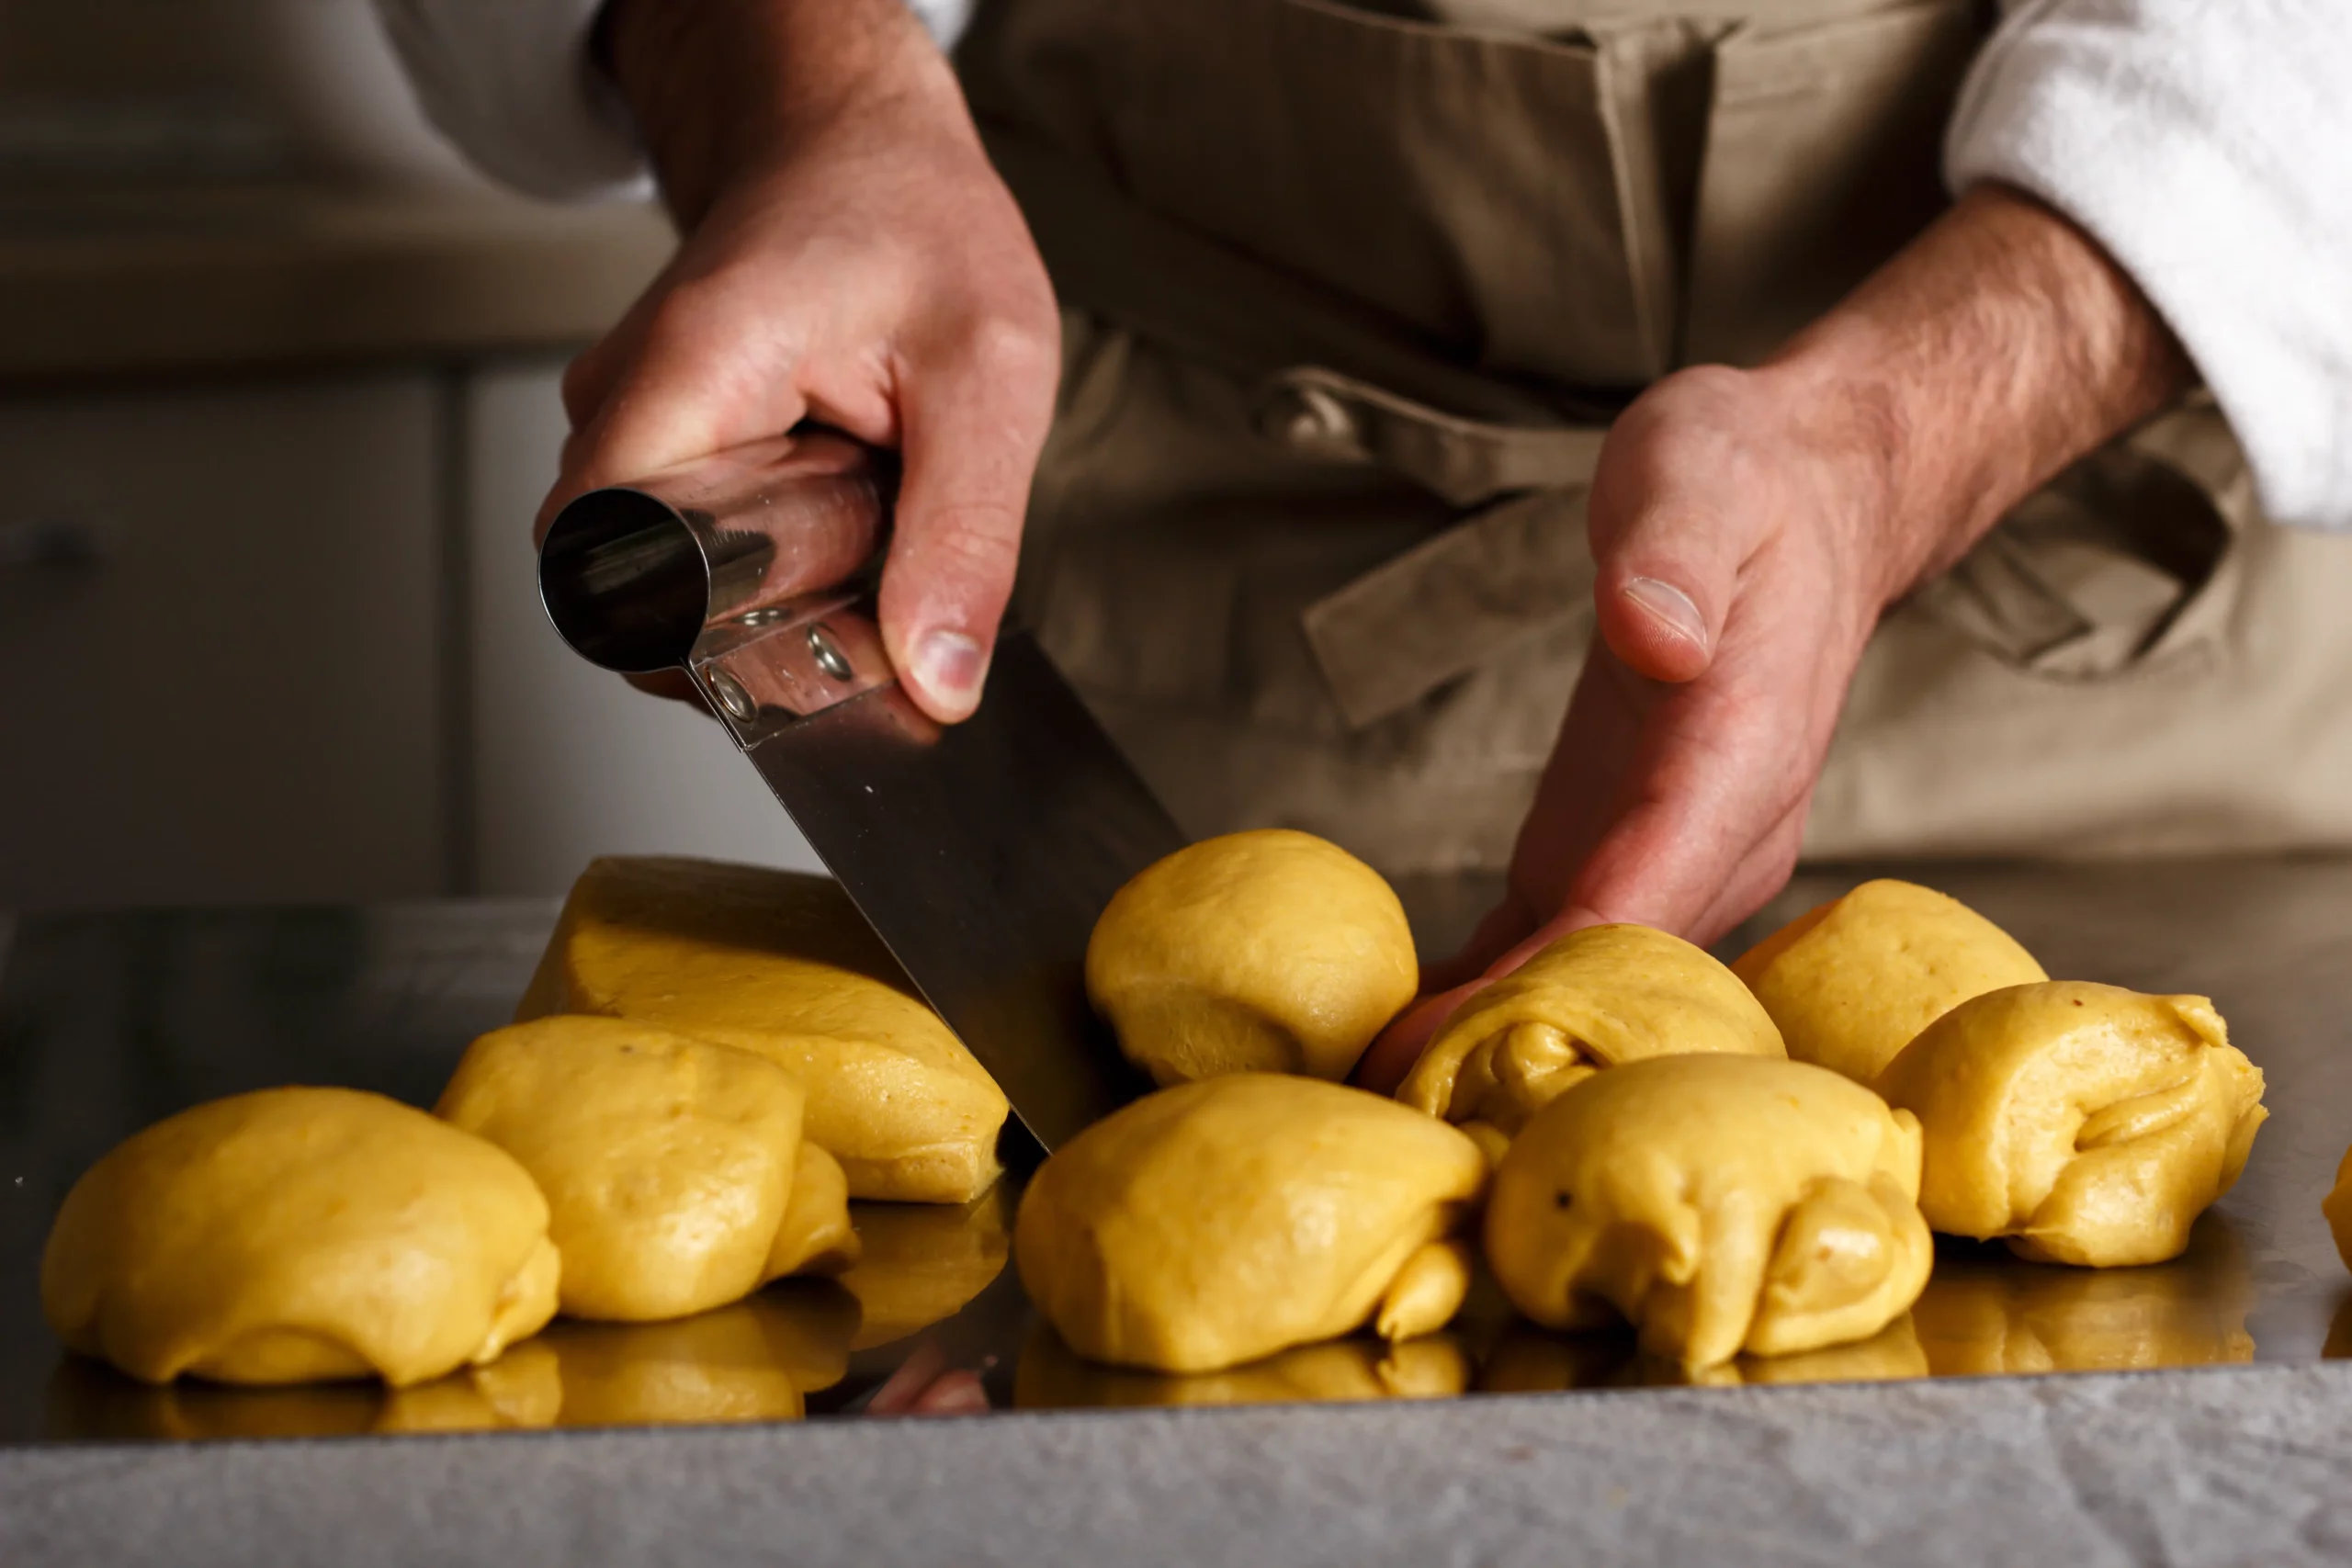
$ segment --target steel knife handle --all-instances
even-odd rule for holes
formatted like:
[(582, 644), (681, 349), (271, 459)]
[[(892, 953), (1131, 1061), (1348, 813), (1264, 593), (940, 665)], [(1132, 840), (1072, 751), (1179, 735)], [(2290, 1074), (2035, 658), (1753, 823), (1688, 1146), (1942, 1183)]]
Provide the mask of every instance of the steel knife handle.
[(539, 548), (538, 577), (542, 604), (559, 634), (580, 656), (606, 670), (633, 673), (686, 668), (741, 744), (751, 746), (780, 722), (821, 709), (895, 680), (870, 611), (870, 578), (887, 536), (897, 476), (892, 457), (838, 434), (816, 430), (741, 446), (631, 483), (587, 491), (560, 509)]
[(582, 657), (610, 671), (644, 672), (687, 664), (699, 642), (773, 610), (848, 584), (870, 563), (884, 541), (896, 476), (890, 458), (843, 435), (819, 431), (744, 446), (634, 482), (587, 491), (560, 510), (540, 547), (538, 572), (541, 600), (558, 632)]

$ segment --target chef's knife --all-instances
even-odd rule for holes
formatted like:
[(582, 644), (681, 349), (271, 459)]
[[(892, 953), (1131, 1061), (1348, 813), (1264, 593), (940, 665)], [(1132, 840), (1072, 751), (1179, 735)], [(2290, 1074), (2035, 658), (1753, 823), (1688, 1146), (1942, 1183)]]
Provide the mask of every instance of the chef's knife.
[(538, 557), (541, 597), (554, 626), (575, 651), (605, 669), (633, 673), (681, 668), (917, 987), (1004, 1089), (1021, 1121), (1048, 1151), (1147, 1088), (1086, 1005), (1081, 964), (1092, 922), (1123, 882), (1184, 842), (1176, 827), (1028, 633), (1009, 627), (999, 641), (978, 711), (954, 727), (932, 722), (904, 695), (882, 645), (869, 589), (896, 485), (888, 458), (835, 434), (784, 436), (571, 501), (553, 521)]

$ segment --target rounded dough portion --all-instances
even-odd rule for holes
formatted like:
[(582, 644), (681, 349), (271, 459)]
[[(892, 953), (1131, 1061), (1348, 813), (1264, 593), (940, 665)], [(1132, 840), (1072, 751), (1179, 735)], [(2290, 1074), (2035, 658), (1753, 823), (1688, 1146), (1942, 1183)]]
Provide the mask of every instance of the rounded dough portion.
[(631, 1021), (560, 1015), (492, 1032), (472, 1043), (443, 1095), (435, 1113), (513, 1154), (548, 1199), (550, 1235), (565, 1258), (560, 1306), (569, 1316), (644, 1322), (686, 1316), (738, 1300), (768, 1280), (813, 1263), (843, 1268), (855, 1258), (843, 1187), (829, 1158), (802, 1142), (802, 1089), (786, 1071), (761, 1057)]
[(1460, 1303), (1439, 1299), (1430, 1288), (1453, 1275), (1420, 1254), (1442, 1247), (1484, 1182), (1486, 1161), (1473, 1142), (1456, 1130), (1365, 1091), (1293, 1076), (1244, 1074), (1219, 1077), (1150, 1094), (1084, 1131), (1047, 1160), (1025, 1191), (1014, 1225), (1014, 1257), (1026, 1292), (1073, 1349), (1092, 1359), (1170, 1372), (1217, 1371), (1370, 1325), (1401, 1279), (1413, 1288), (1398, 1333), (1425, 1333)]
[(1010, 1107), (992, 1078), (928, 1006), (836, 883), (823, 877), (711, 862), (655, 857), (598, 859), (574, 884), (548, 948), (517, 1012), (517, 1022), (560, 1012), (633, 1019), (764, 1056), (789, 1071), (804, 1087), (806, 1135), (841, 1162), (852, 1198), (962, 1203), (986, 1190), (1000, 1173), (995, 1144)]
[(1563, 937), (1464, 1003), (1430, 1043), (1396, 1091), (1400, 1101), (1472, 1130), (1496, 1148), (1518, 1133), (1528, 1119), (1563, 1091), (1603, 1067), (1668, 1055), (1715, 1053), (1777, 1058), (1784, 1055), (1781, 1035), (1765, 1010), (1736, 976), (1700, 948), (1655, 928), (1622, 922), (1588, 928)]
[(2007, 932), (1959, 901), (1930, 888), (1895, 879), (1872, 880), (1790, 922), (1735, 961), (1733, 971), (1752, 990), (1777, 1025), (1790, 1058), (1826, 1066), (1865, 1085), (1872, 1082), (1889, 1061), (1923, 1029), (1961, 1002), (1991, 990), (2048, 979), (2040, 964)]
[(1953, 1008), (1900, 1052), (1878, 1079), (1882, 1095), (1917, 1114), (1927, 1140), (1921, 1205), (1935, 1230), (1981, 1239), (2006, 1237), (2012, 1252), (2032, 1260), (2108, 1267), (2161, 1262), (2183, 1252), (2194, 1220), (2237, 1179), (2262, 1120), (2263, 1074), (2233, 1045), (2208, 998), (2151, 995), (2086, 982), (2043, 982), (1995, 990)]
[(288, 1087), (199, 1104), (141, 1132), (102, 1158), (71, 1190), (48, 1238), (40, 1272), (44, 1314), (64, 1344), (147, 1382), (164, 1383), (186, 1372), (226, 1382), (266, 1384), (377, 1375), (396, 1387), (418, 1383), (469, 1363), (481, 1364), (542, 1327), (555, 1310), (560, 1260), (548, 1236), (548, 1206), (521, 1164), (493, 1145), (383, 1096), (336, 1089)]
[(1237, 1071), (1283, 1072), (1343, 1079), (1375, 1035), (1415, 995), (1419, 974), (1412, 937), (1396, 895), (1375, 871), (1337, 846), (1303, 831), (1270, 829), (1236, 833), (1193, 844), (1148, 867), (1115, 895), (1096, 923), (1085, 958), (1089, 999), (1112, 1022), (1125, 1054), (1163, 1087)]
[(1718, 1365), (1741, 1352), (1775, 1356), (1869, 1338), (1906, 1312), (1932, 1267), (1932, 1240), (1915, 1202), (1921, 1169), (1918, 1123), (1842, 1077), (1808, 1065), (1719, 1054), (1651, 1058), (1595, 1074), (1556, 1098), (1527, 1124), (1497, 1171), (1486, 1221), (1486, 1252), (1498, 1281), (1522, 1314), (1545, 1327), (1592, 1327), (1620, 1316), (1636, 1325), (1643, 1348), (1695, 1371)]

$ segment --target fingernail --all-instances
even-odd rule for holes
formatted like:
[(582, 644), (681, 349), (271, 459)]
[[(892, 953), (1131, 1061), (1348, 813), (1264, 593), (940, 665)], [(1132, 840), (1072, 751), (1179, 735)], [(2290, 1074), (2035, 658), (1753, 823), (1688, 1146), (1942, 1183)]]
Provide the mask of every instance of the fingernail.
[(1643, 577), (1630, 580), (1622, 592), (1670, 632), (1702, 650), (1708, 646), (1708, 636), (1705, 622), (1694, 602), (1680, 590), (1662, 581)]
[(984, 667), (983, 650), (977, 639), (958, 631), (938, 628), (921, 635), (916, 644), (913, 671), (918, 683), (934, 698), (960, 704), (972, 698), (979, 684)]

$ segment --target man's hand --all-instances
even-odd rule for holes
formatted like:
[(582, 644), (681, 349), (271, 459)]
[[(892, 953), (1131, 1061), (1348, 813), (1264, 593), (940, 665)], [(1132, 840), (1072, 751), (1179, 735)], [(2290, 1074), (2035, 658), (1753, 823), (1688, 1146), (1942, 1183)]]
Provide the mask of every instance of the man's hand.
[(2080, 231), (2022, 196), (1982, 188), (1768, 365), (1751, 372), (1701, 367), (1664, 379), (1631, 406), (1609, 434), (1589, 498), (1599, 634), (1513, 855), (1508, 896), (1453, 962), (1430, 970), (1431, 995), (1376, 1042), (1357, 1075), (1373, 1088), (1392, 1089), (1462, 998), (1569, 931), (1603, 921), (1639, 920), (1708, 943), (1738, 923), (1783, 886), (1796, 860), (1809, 802), (1854, 670), (1883, 609), (1956, 558), (2018, 501), (2083, 453), (2163, 405), (2189, 374), (2178, 346), (2135, 288)]
[(934, 717), (953, 722), (973, 711), (1012, 584), (1031, 476), (1050, 421), (1058, 367), (1057, 318), (1051, 287), (1018, 210), (984, 155), (950, 68), (900, 0), (613, 0), (605, 17), (604, 52), (637, 114), (684, 239), (678, 255), (615, 330), (571, 367), (563, 390), (573, 430), (540, 527), (569, 497), (787, 430), (805, 416), (902, 452), (904, 472), (878, 606), (885, 642), (912, 697)]

